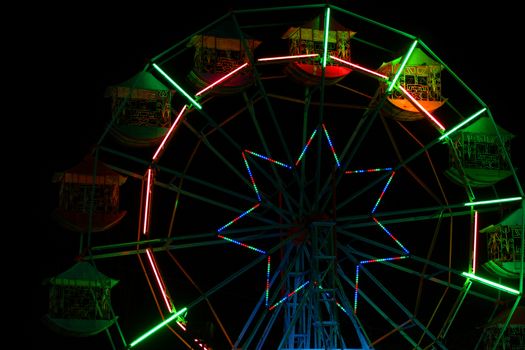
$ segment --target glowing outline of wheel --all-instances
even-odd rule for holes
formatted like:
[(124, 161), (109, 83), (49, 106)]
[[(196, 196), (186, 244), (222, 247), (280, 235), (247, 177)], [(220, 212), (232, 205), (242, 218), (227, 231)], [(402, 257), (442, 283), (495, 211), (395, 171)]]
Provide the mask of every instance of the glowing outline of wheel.
[[(388, 262), (395, 259), (405, 259), (409, 254), (408, 249), (406, 249), (404, 245), (398, 241), (386, 226), (376, 218), (381, 216), (380, 213), (376, 213), (376, 208), (377, 210), (384, 193), (388, 194), (387, 190), (388, 186), (393, 179), (394, 174), (399, 170), (404, 169), (410, 161), (411, 163), (416, 158), (420, 156), (428, 156), (429, 162), (432, 165), (432, 160), (429, 154), (430, 149), (433, 147), (439, 147), (439, 143), (444, 141), (451, 132), (447, 130), (446, 134), (442, 133), (442, 135), (438, 138), (433, 138), (431, 142), (424, 144), (423, 142), (421, 149), (415, 153), (410, 157), (409, 156), (409, 161), (405, 160), (406, 161), (400, 161), (396, 166), (383, 169), (383, 170), (390, 171), (390, 175), (388, 177), (384, 176), (380, 178), (375, 180), (375, 182), (369, 184), (369, 188), (365, 190), (370, 190), (373, 186), (380, 184), (382, 185), (383, 191), (379, 191), (375, 200), (375, 205), (372, 210), (368, 215), (373, 214), (377, 214), (377, 216), (372, 216), (372, 221), (369, 221), (362, 219), (363, 214), (361, 214), (349, 219), (347, 217), (348, 222), (358, 221), (358, 224), (351, 224), (345, 228), (342, 228), (340, 223), (339, 225), (330, 223), (330, 220), (323, 216), (315, 218), (311, 215), (308, 219), (302, 221), (309, 221), (309, 223), (314, 223), (316, 225), (321, 225), (318, 227), (322, 227), (324, 223), (325, 224), (331, 227), (333, 225), (339, 229), (339, 234), (344, 234), (344, 233), (348, 234), (355, 240), (359, 239), (358, 235), (353, 234), (345, 231), (350, 227), (358, 228), (360, 225), (364, 226), (375, 225), (379, 226), (384, 232), (386, 232), (390, 240), (390, 244), (393, 241), (399, 244), (402, 249), (402, 254), (394, 256), (375, 256), (356, 251), (357, 250), (348, 251), (344, 252), (347, 254), (347, 258), (354, 257), (354, 261), (353, 262), (356, 266), (356, 279), (353, 281), (350, 279), (346, 281), (350, 286), (353, 286), (353, 290), (355, 293), (355, 297), (353, 305), (353, 309), (355, 310), (357, 306), (357, 294), (362, 295), (370, 304), (374, 305), (373, 301), (366, 295), (367, 294), (360, 289), (358, 294), (357, 281), (357, 277), (359, 276), (358, 272), (360, 268), (363, 272), (367, 270), (364, 265), (367, 265), (374, 262), (380, 262), (384, 265), (396, 268), (400, 268), (401, 267), (394, 264)], [(215, 228), (216, 233), (218, 238), (227, 239), (226, 235), (221, 235), (220, 233), (235, 222), (240, 221), (240, 219), (249, 214), (253, 211), (257, 209), (259, 205), (267, 206), (267, 210), (271, 209), (277, 212), (281, 215), (285, 216), (282, 208), (274, 205), (272, 206), (271, 202), (266, 203), (262, 203), (259, 191), (258, 190), (256, 185), (257, 181), (253, 179), (257, 177), (254, 176), (247, 160), (246, 155), (247, 154), (255, 158), (262, 159), (266, 161), (270, 161), (271, 163), (279, 165), (283, 165), (286, 167), (291, 168), (293, 167), (290, 162), (290, 156), (288, 156), (288, 163), (279, 161), (275, 158), (269, 155), (266, 155), (259, 151), (254, 151), (250, 146), (250, 149), (246, 148), (242, 148), (240, 149), (246, 168), (247, 172), (246, 176), (243, 181), (249, 184), (254, 191), (256, 195), (260, 202), (254, 206), (249, 206), (242, 210), (236, 209), (237, 212), (240, 212), (240, 215), (234, 216), (233, 214), (230, 218), (232, 220), (228, 222), (229, 218), (224, 220), (229, 223), (221, 226), (216, 226), (220, 228)], [(326, 139), (329, 143), (330, 148), (332, 152), (331, 152), (334, 157), (335, 161), (339, 167), (340, 163), (339, 162), (339, 158), (346, 160), (342, 166), (345, 171), (348, 171), (347, 167), (349, 162), (355, 154), (353, 154), (348, 158), (348, 152), (349, 148), (345, 148), (344, 152), (341, 152), (339, 157), (332, 143), (329, 130), (330, 128), (325, 126), (323, 113), (327, 110), (332, 107), (329, 102), (325, 102), (324, 99), (325, 98), (324, 93), (325, 89), (329, 89), (329, 87), (325, 86), (322, 81), (321, 83), (320, 92), (321, 96), (319, 105), (320, 105), (320, 112), (319, 122), (316, 126), (311, 128), (308, 132), (311, 136), (309, 139), (308, 143), (305, 143), (307, 133), (303, 129), (302, 146), (302, 151), (296, 160), (297, 160), (294, 164), (294, 166), (301, 164), (302, 157), (304, 153), (307, 149), (306, 145), (310, 145), (310, 143), (314, 138), (316, 131), (320, 135), (322, 130), (325, 133)], [(310, 281), (300, 284), (298, 288), (292, 289), (294, 290), (287, 289), (287, 293), (288, 297), (286, 298), (277, 298), (275, 293), (273, 297), (274, 303), (268, 303), (269, 296), (269, 292), (274, 285), (277, 274), (273, 275), (274, 280), (269, 272), (267, 272), (266, 277), (266, 285), (267, 287), (263, 294), (264, 294), (264, 298), (260, 299), (266, 301), (266, 306), (270, 311), (280, 305), (284, 302), (294, 297), (299, 295), (303, 288), (306, 288)], [(405, 308), (402, 307), (404, 313), (409, 315), (409, 319), (405, 322), (412, 322), (421, 329), (422, 334), (421, 337), (422, 338), (426, 336), (430, 337), (431, 341), (436, 343), (439, 346), (444, 347), (445, 345), (440, 341), (439, 337), (445, 336), (449, 329), (446, 323), (440, 332), (444, 331), (444, 334), (440, 334), (436, 336), (425, 326), (411, 313)], [(246, 248), (251, 248), (251, 250), (255, 250), (262, 254), (268, 255), (267, 270), (270, 271), (271, 266), (268, 252), (273, 253), (277, 247), (273, 246), (271, 250), (264, 250), (254, 247), (256, 246), (246, 244), (241, 242), (254, 237), (247, 236), (249, 237), (243, 237), (235, 239), (228, 239), (227, 241), (230, 243), (235, 243), (242, 246)], [(414, 338), (407, 334), (408, 330), (405, 323), (397, 323), (390, 319), (385, 315), (381, 315), (393, 326), (393, 331), (401, 333), (403, 336), (411, 345), (415, 345), (416, 341), (414, 340), (418, 337), (414, 337)], [(152, 176), (152, 172), (154, 168), (158, 169), (162, 172), (168, 169), (156, 164), (156, 160), (158, 153), (153, 156), (153, 162), (148, 168), (146, 177), (149, 184), (146, 186), (146, 190), (145, 194), (149, 195), (151, 192)], [(269, 87), (269, 84), (263, 84), (261, 80), (257, 78), (258, 88), (261, 89), (255, 92), (254, 96), (260, 94), (261, 99), (268, 101), (270, 94), (267, 93), (265, 89)], [(351, 318), (357, 334), (360, 339), (361, 343), (364, 349), (364, 347), (368, 337), (364, 336), (364, 332), (361, 332), (360, 326), (356, 326), (361, 322), (356, 321), (356, 319), (353, 319), (353, 316), (348, 316)], [(428, 211), (435, 213), (427, 217), (432, 219), (432, 215), (435, 215), (436, 207), (429, 207), (427, 208), (412, 208), (403, 212), (402, 215), (406, 215), (409, 213), (414, 213), (419, 212), (424, 213)], [(344, 64), (351, 64), (356, 72), (351, 74), (357, 74), (358, 71), (363, 72), (366, 74), (378, 75), (376, 74), (372, 67), (368, 67), (369, 71), (364, 70), (362, 66), (356, 65), (352, 63), (347, 62)], [(419, 262), (423, 263), (425, 266), (430, 265), (435, 265), (433, 266), (443, 271), (448, 270), (449, 273), (452, 272), (457, 274), (457, 271), (453, 271), (450, 269), (444, 268), (438, 264), (432, 264), (432, 260), (424, 259), (420, 258)], [(442, 211), (446, 209), (451, 211), (461, 206), (465, 206), (465, 203), (458, 203), (454, 205), (441, 206), (440, 209)], [(481, 113), (486, 113), (492, 119), (490, 112), (484, 105), (481, 100), (480, 100), (474, 95), (475, 100), (482, 105), (482, 108), (480, 109)], [(318, 189), (314, 191), (314, 195), (319, 196), (326, 194), (324, 193), (329, 193), (329, 191), (326, 191), (328, 181), (326, 181), (320, 193)], [(153, 67), (165, 77), (163, 78), (168, 78), (173, 84), (177, 84), (174, 80), (170, 80), (169, 75), (164, 75), (163, 70), (154, 62)], [(345, 313), (349, 313), (350, 308), (349, 307), (349, 300), (345, 300), (341, 302), (344, 304), (342, 307)], [(382, 284), (372, 275), (368, 272), (367, 275), (375, 284), (381, 288)], [(195, 100), (193, 100), (191, 96), (186, 97), (190, 100), (190, 104), (192, 104), (196, 107), (206, 107), (200, 105), (200, 103)], [(342, 10), (339, 8), (332, 6), (327, 6), (325, 8), (330, 8), (340, 12), (344, 14), (348, 14), (353, 15), (347, 11)], [(421, 45), (425, 49), (429, 50), (424, 43), (419, 40), (414, 40), (412, 44), (417, 44)], [(465, 290), (468, 294), (470, 288), (471, 284), (470, 280), (466, 280), (465, 285)], [(190, 177), (185, 177), (185, 171), (176, 172), (175, 170), (174, 174), (178, 176), (183, 175), (182, 177), (186, 179), (190, 179)], [(410, 216), (406, 218), (400, 218), (398, 223), (402, 223), (409, 219), (416, 221), (416, 219)], [(140, 224), (143, 225), (143, 230), (142, 228), (143, 233), (149, 232), (148, 223), (144, 223)], [(380, 115), (379, 114), (379, 110), (381, 105), (380, 105), (374, 109), (372, 113), (376, 116)], [(148, 218), (149, 216), (149, 210), (150, 210), (149, 206), (146, 206), (146, 209), (144, 209), (145, 214), (142, 216)], [(324, 149), (318, 144), (317, 152), (318, 151), (317, 155), (318, 159), (321, 159), (321, 155), (319, 152)], [(172, 244), (172, 242), (176, 241), (176, 238), (170, 238), (162, 242), (164, 243), (169, 242), (166, 244)], [(398, 300), (387, 290), (382, 290), (393, 300)], [(454, 315), (455, 317), (455, 312), (459, 311), (460, 306), (463, 302), (463, 298), (458, 298), (462, 300), (461, 301), (454, 310)], [(314, 95), (310, 95), (303, 100), (304, 105), (308, 105), (310, 101), (308, 99)], [(183, 113), (191, 113), (186, 111), (184, 106), (180, 112), (179, 116), (188, 115)], [(242, 11), (238, 12), (238, 13), (234, 11), (233, 13), (240, 16), (247, 13), (251, 11)], [(321, 286), (316, 283), (312, 283), (313, 287), (311, 288), (316, 288), (320, 290), (323, 290)], [(207, 298), (203, 298), (202, 296), (193, 301), (193, 305)], [(148, 257), (150, 257), (151, 252), (156, 249), (151, 250), (138, 250), (144, 252), (146, 252)], [(363, 191), (359, 191), (353, 194), (354, 198), (360, 196)], [(457, 289), (459, 285), (455, 285), (448, 282), (447, 289), (452, 286)], [(355, 133), (351, 135), (351, 139), (354, 140), (360, 136)], [(396, 219), (388, 221), (383, 221), (389, 224), (396, 224)], [(337, 182), (337, 186), (339, 186), (339, 181), (345, 181), (340, 174)], [(157, 250), (168, 249), (174, 248), (172, 246), (166, 245), (163, 249), (157, 248)], [(340, 139), (334, 138), (335, 145), (341, 144)], [(402, 271), (409, 273), (413, 273), (407, 268), (401, 268)], [(362, 169), (359, 169), (353, 172), (357, 173), (362, 173), (366, 171)], [(356, 255), (358, 255), (365, 258), (361, 260), (355, 260)], [(253, 340), (254, 334), (253, 334), (245, 341), (249, 342)], [(519, 183), (517, 183), (517, 192), (522, 193)], [(304, 193), (300, 190), (304, 191), (304, 187), (302, 189), (301, 187), (305, 184), (299, 184), (299, 188), (300, 188), (299, 193)], [(208, 116), (204, 116), (208, 119), (209, 124), (213, 122), (213, 119)], [(423, 220), (427, 215), (422, 213), (419, 218), (419, 219)], [(113, 152), (108, 148), (100, 148), (104, 151), (108, 151), (108, 153)], [(255, 103), (249, 105), (245, 108), (255, 108)], [(261, 11), (268, 11), (270, 10), (259, 9), (253, 11), (253, 13)], [(315, 181), (317, 181), (316, 186), (319, 187), (320, 185), (319, 181), (317, 177), (315, 177)], [(424, 276), (431, 280), (436, 280), (436, 278), (431, 276)], [(256, 170), (259, 171), (264, 171), (260, 164)], [(318, 291), (318, 296), (323, 295), (328, 292), (322, 292)], [(328, 344), (323, 341), (329, 341), (325, 339), (326, 340), (318, 340), (324, 345)], [(177, 193), (180, 194), (185, 191), (179, 188)], [(367, 135), (372, 131), (368, 130), (362, 135)], [(372, 242), (368, 240), (363, 241), (369, 244), (372, 244)], [(421, 141), (415, 137), (412, 138), (417, 142)], [(418, 257), (414, 256), (409, 256), (412, 260)], [(278, 225), (274, 222), (275, 227), (283, 227), (280, 225)], [(318, 8), (324, 8), (325, 6), (320, 4)], [(157, 61), (160, 55), (151, 61)], [(287, 199), (293, 202), (293, 196)], [(318, 135), (317, 139), (319, 140), (324, 139)], [(203, 141), (209, 142), (204, 138), (198, 141)], [(264, 141), (262, 147), (267, 149)], [(404, 130), (407, 132), (407, 135), (410, 135), (410, 133), (407, 129)], [(471, 200), (467, 200), (464, 202), (474, 202), (472, 199)], [(344, 205), (348, 205), (349, 201), (345, 201)], [(469, 207), (472, 208), (475, 206), (470, 203)], [(269, 104), (270, 106), (277, 105), (277, 103)], [(521, 198), (521, 196), (513, 197), (514, 199)], [(277, 98), (276, 95), (272, 95), (271, 98)], [(158, 150), (164, 150), (162, 145)], [(253, 161), (253, 166), (256, 166), (256, 161)], [(268, 175), (264, 175), (269, 179), (272, 177)], [(254, 99), (249, 99), (250, 103), (252, 103)], [(304, 214), (300, 215), (303, 219), (305, 218)], [(241, 334), (239, 341), (243, 340), (243, 339)], [(289, 218), (289, 223), (294, 221)], [(247, 323), (249, 323), (254, 320), (250, 319)], [(149, 203), (149, 199), (146, 199), (146, 203)], [(200, 108), (194, 108), (194, 112), (197, 109), (202, 109)], [(469, 189), (469, 191), (476, 192), (472, 189)], [(321, 334), (317, 337), (322, 339)], [(325, 211), (323, 209), (322, 214), (325, 214)], [(344, 292), (341, 296), (347, 295)], [(413, 37), (402, 33), (408, 37)], [(257, 64), (254, 64), (255, 68), (257, 68)], [(346, 145), (351, 146), (351, 142)], [(232, 163), (225, 162), (225, 164), (230, 164)], [(393, 212), (389, 214), (394, 215), (395, 213)], [(337, 306), (341, 305), (338, 301)], [(407, 92), (408, 99), (410, 95)], [(217, 126), (213, 125), (211, 126), (214, 128)], [(326, 206), (328, 202), (325, 202), (325, 208)], [(462, 296), (466, 296), (467, 294), (462, 294)], [(454, 216), (453, 212), (450, 217)], [(260, 263), (261, 259), (256, 262)], [(262, 337), (262, 338), (264, 342), (265, 337)], [(340, 342), (340, 340), (336, 340), (336, 342)], [(359, 127), (363, 124), (358, 124)], [(272, 197), (267, 195), (266, 195), (266, 197)], [(388, 215), (382, 214), (386, 217)], [(382, 249), (386, 247), (381, 246)], [(161, 285), (163, 283), (160, 279)], [(374, 308), (378, 311), (377, 307)], [(197, 97), (200, 94), (196, 94)], [(207, 113), (205, 111), (201, 113)], [(307, 114), (306, 110), (304, 114)], [(508, 155), (504, 155), (507, 157), (508, 159)], [(340, 204), (339, 206), (345, 206)], [(250, 230), (246, 231), (250, 233)], [(350, 249), (347, 246), (346, 249)], [(156, 265), (153, 262), (152, 265)], [(364, 283), (360, 282), (360, 285)], [(220, 283), (219, 286), (223, 286)], [(318, 170), (319, 168), (319, 163), (318, 164)], [(380, 169), (374, 169), (377, 170), (382, 170)], [(322, 58), (325, 60), (327, 58)], [(456, 76), (452, 73), (454, 77)], [(461, 85), (463, 83), (460, 81)], [(273, 168), (274, 172), (275, 174), (275, 170)], [(298, 176), (300, 174), (295, 174)], [(464, 213), (460, 215), (465, 215)], [(279, 176), (276, 177), (279, 179)], [(296, 7), (299, 9), (300, 7)], [(328, 17), (328, 13), (326, 16)], [(442, 283), (442, 281), (438, 283)], [(398, 303), (402, 305), (402, 303)], [(331, 307), (333, 308), (333, 304)], [(315, 88), (312, 89), (315, 90)], [(361, 117), (364, 118), (364, 116)]]

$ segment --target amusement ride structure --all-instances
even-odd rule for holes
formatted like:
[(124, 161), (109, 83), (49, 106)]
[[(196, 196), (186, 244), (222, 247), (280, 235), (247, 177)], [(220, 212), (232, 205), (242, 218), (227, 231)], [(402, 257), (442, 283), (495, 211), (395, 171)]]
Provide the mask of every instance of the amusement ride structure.
[[(233, 10), (151, 58), (141, 71), (106, 90), (108, 124), (88, 155), (71, 169), (57, 169), (54, 179), (59, 200), (53, 216), (65, 229), (80, 234), (80, 255), (70, 268), (49, 278), (49, 309), (44, 321), (60, 334), (77, 337), (106, 336), (113, 349), (148, 349), (158, 338), (184, 349), (448, 349), (468, 331), (464, 320), (475, 315), (476, 341), (468, 346), (478, 349), (508, 349), (501, 344), (524, 342), (525, 328), (515, 321), (522, 305), (524, 270), (523, 191), (511, 160), (512, 132), (501, 127), (485, 103), (425, 42), (414, 36), (337, 6), (323, 4), (312, 5)], [(151, 309), (139, 311), (147, 299)]]

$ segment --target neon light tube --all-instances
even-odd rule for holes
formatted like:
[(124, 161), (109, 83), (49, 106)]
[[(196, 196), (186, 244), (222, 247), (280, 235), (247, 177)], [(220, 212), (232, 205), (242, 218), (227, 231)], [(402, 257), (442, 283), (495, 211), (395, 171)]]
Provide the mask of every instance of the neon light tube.
[(395, 174), (395, 171), (393, 171), (390, 177), (384, 187), (381, 194), (380, 195), (378, 199), (371, 212), (372, 213), (374, 213), (376, 210), (382, 198), (390, 184), (392, 179)]
[(517, 201), (522, 200), (522, 197), (511, 197), (509, 198), (499, 199), (482, 201), (465, 203), (464, 206), (468, 206), (483, 205), (499, 203), (506, 202)]
[(248, 63), (244, 63), (244, 64), (238, 67), (232, 71), (208, 86), (197, 93), (196, 92), (196, 96), (198, 96), (217, 85), (228, 79), (235, 74), (244, 68), (248, 66)]
[(146, 175), (147, 180), (146, 183), (146, 196), (145, 200), (144, 213), (143, 233), (145, 236), (148, 232), (149, 222), (150, 211), (150, 207), (151, 195), (150, 197), (152, 178), (152, 169), (148, 168)]
[(399, 260), (407, 258), (407, 256), (398, 256), (396, 257), (382, 258), (376, 259), (364, 260), (360, 262), (360, 265), (370, 263), (382, 262), (386, 261), (390, 261)]
[[(336, 300), (335, 301), (336, 305), (346, 314), (348, 315), (348, 313), (340, 303)], [(322, 291), (323, 289), (323, 287), (319, 285), (319, 287)], [(326, 296), (331, 296), (327, 293), (325, 293)]]
[(408, 91), (401, 86), (397, 86), (409, 100), (418, 107), (419, 111), (420, 110), (435, 124), (443, 131), (445, 130), (445, 127), (431, 114), (411, 95)]
[(367, 169), (349, 170), (345, 171), (345, 174), (364, 173), (368, 173), (384, 171), (390, 171), (394, 168), (389, 167), (387, 168), (377, 168)]
[(350, 315), (349, 314), (345, 308), (338, 302), (336, 300), (336, 304), (346, 315)]
[(237, 221), (243, 217), (248, 214), (255, 209), (261, 204), (259, 203), (257, 203), (257, 204), (234, 219), (225, 225), (219, 228), (217, 231), (220, 232)]
[(292, 168), (291, 166), (275, 160), (257, 153), (249, 150), (245, 150), (245, 152), (258, 157), (262, 159), (266, 160), (270, 162), (281, 166), (289, 169), (293, 169)]
[(241, 242), (224, 236), (219, 234), (218, 237), (227, 241), (238, 245), (252, 250), (258, 252), (262, 254), (267, 254), (266, 252), (262, 250), (246, 244)]
[(155, 260), (151, 252), (151, 248), (147, 248), (146, 250), (147, 256), (155, 277), (163, 298), (166, 305), (170, 313), (173, 311), (172, 308), (171, 304), (167, 295), (163, 281), (159, 271), (156, 265)]
[[(376, 259), (364, 260), (359, 263), (356, 267), (355, 289), (354, 292), (354, 315), (356, 312), (357, 308), (358, 292), (359, 272), (360, 266), (364, 264), (371, 263), (389, 261), (399, 260), (404, 259), (409, 257), (407, 256), (398, 256), (396, 257), (382, 258)], [(403, 249), (408, 253), (405, 249), (404, 247)]]
[(252, 185), (257, 196), (259, 203), (261, 200), (261, 198), (256, 184), (250, 168), (246, 157), (245, 154), (245, 152), (242, 152), (242, 156), (246, 167), (252, 183)]
[(480, 277), (470, 273), (464, 272), (462, 272), (462, 275), (479, 282), (483, 284), (487, 285), (514, 295), (521, 295), (520, 291), (491, 281)]
[(373, 220), (389, 235), (403, 250), (406, 254), (409, 254), (409, 251), (403, 246), (401, 242), (394, 237), (393, 234), (391, 234), (389, 230), (374, 217), (373, 216)]
[(129, 348), (133, 347), (154, 333), (162, 327), (167, 324), (186, 311), (188, 309), (185, 307), (180, 310), (159, 324), (138, 338), (131, 343), (130, 342)]
[(323, 122), (322, 126), (326, 137), (336, 162), (338, 168), (340, 167), (340, 163), (329, 135), (324, 123)]
[(472, 269), (472, 273), (476, 273), (477, 257), (477, 248), (478, 228), (478, 211), (474, 211), (474, 229), (473, 236), (474, 234), (473, 245), (473, 258)]
[(387, 89), (387, 92), (391, 92), (394, 87), (396, 84), (408, 61), (417, 44), (417, 40), (413, 42), (404, 58), (403, 59), (393, 79), (390, 83)]
[(474, 119), (481, 114), (487, 109), (485, 108), (484, 108), (477, 112), (473, 115), (457, 125), (453, 128), (451, 129), (440, 137), (439, 140), (441, 140), (448, 136), (462, 127)]
[(182, 116), (187, 106), (185, 104), (177, 116), (174, 122), (170, 128), (168, 132), (162, 141), (157, 150), (153, 156), (152, 160), (155, 161), (158, 157), (165, 144), (170, 137), (173, 132), (178, 124), (180, 119)]
[(269, 306), (269, 311), (273, 310), (274, 308), (282, 303), (295, 294), (300, 290), (306, 286), (311, 281), (307, 281), (291, 292), (276, 303), (270, 307)]
[(196, 101), (186, 92), (166, 73), (160, 68), (157, 64), (153, 63), (153, 67), (167, 79), (177, 90), (191, 102), (194, 106), (200, 110), (202, 109), (202, 106)]
[(314, 129), (314, 130), (306, 144), (303, 149), (295, 164), (296, 167), (301, 160), (310, 144), (312, 140), (317, 132), (317, 129)]
[(359, 273), (360, 265), (356, 265), (356, 274), (355, 281), (354, 300), (354, 314), (356, 314), (357, 309), (358, 291)]
[(328, 54), (328, 43), (330, 24), (330, 7), (326, 7), (325, 17), (325, 21), (324, 40), (324, 44), (323, 59), (322, 64), (323, 68), (326, 67)]
[(267, 261), (266, 284), (265, 299), (265, 306), (268, 307), (269, 294), (270, 282), (270, 274), (271, 262), (271, 258), (272, 257), (268, 256)]
[(320, 55), (318, 54), (304, 54), (300, 55), (297, 55), (281, 56), (262, 58), (260, 58), (256, 61), (261, 62), (275, 61), (284, 60), (294, 60), (304, 58), (316, 57)]
[(363, 67), (345, 60), (339, 58), (334, 56), (329, 56), (333, 59), (339, 62), (350, 66), (356, 69), (375, 76), (385, 80), (389, 80), (387, 76), (372, 70)]
[(188, 330), (187, 329), (186, 326), (185, 326), (179, 321), (176, 322), (179, 327), (184, 331)]

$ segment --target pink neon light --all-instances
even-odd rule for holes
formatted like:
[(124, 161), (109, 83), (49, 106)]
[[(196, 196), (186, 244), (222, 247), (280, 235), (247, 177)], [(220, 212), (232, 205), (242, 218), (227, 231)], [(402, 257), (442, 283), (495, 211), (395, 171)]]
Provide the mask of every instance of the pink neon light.
[(420, 110), (435, 124), (443, 131), (445, 130), (445, 127), (433, 116), (405, 89), (401, 86), (397, 87), (402, 91), (405, 96), (409, 98), (411, 102), (415, 104), (419, 110)]
[(473, 260), (472, 273), (476, 273), (477, 257), (477, 250), (478, 222), (478, 211), (474, 211), (474, 229), (473, 254)]
[(144, 213), (143, 234), (145, 235), (148, 233), (149, 219), (150, 202), (151, 198), (150, 195), (151, 183), (152, 173), (152, 169), (148, 167), (147, 174), (146, 196), (145, 204)]
[(386, 80), (388, 79), (388, 77), (375, 71), (368, 69), (353, 63), (346, 61), (334, 56), (329, 56), (333, 59), (337, 61), (348, 65), (352, 67), (362, 71), (373, 75)]
[(239, 71), (248, 66), (248, 63), (244, 63), (244, 64), (240, 66), (231, 72), (227, 74), (213, 83), (209, 85), (208, 86), (197, 93), (196, 92), (196, 96), (198, 96), (210, 89), (226, 80)]
[(180, 119), (188, 105), (184, 105), (182, 109), (179, 113), (174, 122), (170, 128), (168, 132), (162, 141), (160, 145), (157, 150), (153, 156), (153, 161), (155, 161), (158, 157), (165, 144), (170, 137), (176, 126), (177, 126)]
[(165, 290), (164, 284), (161, 277), (156, 265), (154, 261), (154, 258), (151, 253), (150, 248), (147, 248), (146, 251), (148, 258), (149, 261), (153, 271), (158, 285), (162, 295), (165, 303), (170, 313), (172, 312), (172, 308)]
[(178, 321), (176, 322), (179, 327), (185, 331), (188, 329), (180, 322)]
[(275, 57), (259, 58), (258, 61), (259, 62), (275, 61), (280, 60), (292, 60), (304, 58), (315, 57), (319, 56), (319, 54), (302, 54), (304, 55), (300, 55), (280, 56)]

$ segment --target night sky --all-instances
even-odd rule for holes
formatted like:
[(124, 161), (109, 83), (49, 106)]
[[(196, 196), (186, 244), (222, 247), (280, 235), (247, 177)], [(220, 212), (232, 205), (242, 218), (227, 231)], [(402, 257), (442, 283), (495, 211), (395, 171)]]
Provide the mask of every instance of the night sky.
[[(37, 132), (40, 145), (36, 147), (40, 186), (38, 219), (41, 229), (38, 234), (37, 269), (32, 298), (34, 314), (25, 329), (31, 345), (20, 345), (25, 348), (84, 349), (111, 349), (104, 335), (82, 339), (61, 337), (49, 331), (39, 319), (47, 312), (47, 289), (42, 285), (42, 281), (65, 270), (74, 262), (78, 241), (77, 235), (58, 227), (49, 216), (57, 203), (56, 187), (51, 184), (52, 173), (62, 171), (78, 163), (97, 141), (108, 120), (107, 101), (104, 97), (106, 87), (126, 80), (141, 70), (149, 59), (201, 28), (232, 8), (239, 9), (249, 3), (256, 8), (260, 2), (264, 7), (284, 5), (282, 1), (219, 1), (213, 6), (189, 2), (168, 7), (146, 3), (139, 6), (126, 4), (121, 8), (98, 6), (87, 3), (75, 8), (59, 8), (68, 15), (58, 14), (58, 8), (45, 8), (51, 15), (40, 19), (35, 35), (35, 48), (41, 79), (38, 96), (44, 96), (35, 114), (37, 129), (46, 128), (46, 133)], [(517, 8), (500, 7), (495, 3), (488, 7), (476, 2), (459, 4), (451, 1), (427, 3), (412, 1), (399, 2), (353, 1), (330, 2), (348, 10), (419, 37), (487, 104), (497, 122), (517, 136), (513, 144), (514, 150), (522, 150), (524, 132), (521, 117), (520, 58), (517, 52), (521, 41)], [(519, 178), (523, 179), (522, 165), (524, 156), (518, 151), (514, 151), (513, 163), (518, 169)], [(141, 274), (137, 266), (125, 267), (128, 261), (114, 260), (119, 271), (136, 271), (137, 276)], [(163, 348), (184, 349), (175, 342)], [(149, 300), (142, 308), (154, 307)], [(123, 307), (128, 300), (115, 303)], [(291, 1), (285, 4), (305, 4)]]

